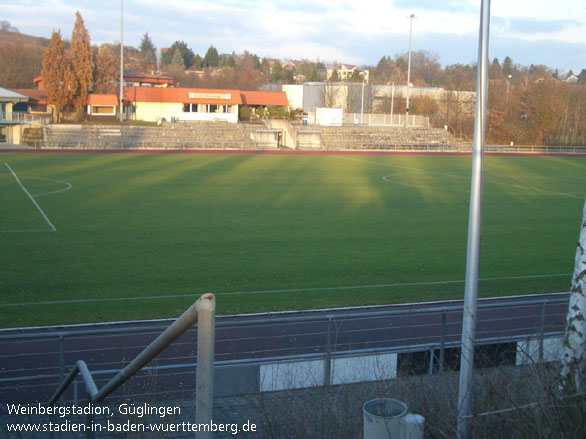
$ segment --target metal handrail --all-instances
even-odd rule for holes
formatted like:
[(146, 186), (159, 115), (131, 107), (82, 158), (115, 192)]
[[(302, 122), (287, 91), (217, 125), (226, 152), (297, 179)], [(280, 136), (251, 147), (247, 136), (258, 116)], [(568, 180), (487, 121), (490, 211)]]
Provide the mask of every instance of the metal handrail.
[(88, 394), (93, 402), (100, 402), (113, 392), (171, 344), (185, 332), (198, 323), (198, 339), (197, 350), (198, 366), (196, 376), (196, 422), (203, 423), (211, 422), (212, 416), (212, 396), (215, 318), (215, 298), (213, 294), (206, 294), (201, 297), (174, 322), (104, 386), (99, 391), (86, 364), (83, 360), (79, 360), (51, 398), (48, 403), (50, 407), (55, 404), (78, 374), (82, 375)]

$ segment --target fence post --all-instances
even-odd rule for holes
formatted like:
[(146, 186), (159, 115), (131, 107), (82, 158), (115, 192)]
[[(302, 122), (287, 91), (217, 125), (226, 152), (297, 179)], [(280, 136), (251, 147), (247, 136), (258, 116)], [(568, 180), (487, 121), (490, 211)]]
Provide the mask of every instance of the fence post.
[[(215, 312), (216, 304), (214, 295), (209, 295), (203, 296), (198, 308), (197, 364), (196, 375), (196, 424), (210, 424), (212, 419), (213, 401), (213, 373), (214, 351), (215, 325)], [(211, 431), (203, 431), (196, 434), (197, 439), (207, 439), (211, 438)]]
[(545, 301), (542, 305), (541, 309), (540, 330), (539, 352), (539, 362), (543, 364), (544, 352), (544, 336), (545, 318), (546, 304)]
[(439, 368), (440, 372), (444, 372), (445, 347), (446, 325), (446, 311), (442, 311), (441, 331), (440, 348)]
[(433, 375), (434, 367), (434, 362), (435, 350), (434, 348), (430, 348), (429, 353), (430, 353), (429, 366), (429, 373), (428, 373), (430, 376)]
[(327, 325), (326, 348), (326, 354), (324, 362), (324, 381), (323, 385), (328, 387), (331, 383), (331, 335), (332, 321), (332, 317), (329, 317)]

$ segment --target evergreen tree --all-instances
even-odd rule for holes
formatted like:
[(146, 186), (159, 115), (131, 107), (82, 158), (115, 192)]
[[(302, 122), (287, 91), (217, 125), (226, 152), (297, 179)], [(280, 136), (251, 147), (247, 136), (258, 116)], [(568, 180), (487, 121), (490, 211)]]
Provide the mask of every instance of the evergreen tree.
[(260, 68), (261, 72), (267, 75), (271, 74), (270, 73), (270, 65), (267, 59), (265, 58), (263, 58), (262, 63), (261, 61)]
[(85, 27), (83, 20), (79, 12), (76, 12), (76, 19), (70, 43), (71, 51), (71, 62), (76, 82), (76, 92), (74, 96), (74, 102), (78, 115), (82, 115), (85, 111), (89, 91), (93, 85), (93, 59), (91, 50), (89, 33)]
[(56, 122), (60, 121), (63, 108), (70, 103), (76, 92), (76, 88), (77, 82), (71, 66), (70, 58), (67, 53), (61, 35), (60, 31), (52, 32), (52, 37), (44, 53), (42, 73), (44, 86), (47, 93), (48, 101), (55, 109), (55, 116)]
[(512, 74), (514, 69), (514, 67), (512, 59), (508, 56), (506, 56), (502, 64), (502, 72), (506, 75)]
[(182, 41), (175, 41), (172, 46), (163, 53), (162, 58), (162, 63), (166, 65), (172, 64), (173, 56), (178, 49), (183, 58), (185, 69), (190, 67), (194, 64), (195, 55), (192, 50), (188, 47), (186, 43)]
[(175, 49), (171, 62), (171, 65), (179, 67), (184, 70), (185, 66), (184, 59), (180, 51), (180, 50)]
[(147, 32), (144, 34), (139, 47), (141, 61), (143, 69), (147, 70), (156, 67), (156, 49), (152, 41)]
[(283, 68), (281, 63), (279, 60), (275, 60), (272, 66), (272, 79), (275, 81), (279, 81), (283, 79)]
[(220, 58), (217, 49), (216, 49), (212, 46), (211, 45), (204, 57), (204, 64), (209, 67), (218, 67), (219, 65)]
[(310, 82), (319, 82), (320, 80), (319, 72), (317, 70), (316, 66), (313, 66), (310, 70), (308, 75), (307, 77), (307, 81)]

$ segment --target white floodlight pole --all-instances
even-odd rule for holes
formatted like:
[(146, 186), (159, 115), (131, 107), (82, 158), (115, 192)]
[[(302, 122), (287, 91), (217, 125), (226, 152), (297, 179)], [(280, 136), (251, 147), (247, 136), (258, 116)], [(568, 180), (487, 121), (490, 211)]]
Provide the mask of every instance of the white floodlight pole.
[[(391, 90), (391, 112), (390, 116), (391, 120), (390, 124), (393, 125), (393, 118), (394, 100), (394, 94), (395, 90), (394, 87), (394, 83), (392, 83)], [(400, 121), (399, 122), (400, 124)]]
[(412, 14), (407, 18), (410, 18), (410, 30), (409, 41), (408, 64), (407, 88), (406, 109), (405, 128), (407, 128), (408, 124), (409, 109), (410, 93), (410, 84), (411, 62), (412, 40), (412, 29), (413, 19), (416, 15)]
[(124, 70), (123, 57), (123, 0), (121, 0), (121, 5), (120, 28), (120, 85), (119, 90), (120, 90), (119, 94), (120, 122), (124, 121), (123, 120), (123, 92), (124, 88), (123, 81)]
[(471, 190), (470, 199), (465, 293), (461, 348), (461, 361), (459, 382), (457, 435), (458, 439), (466, 439), (468, 435), (468, 419), (471, 412), (471, 404), (473, 377), (473, 368), (476, 322), (481, 225), (483, 161), (486, 126), (486, 110), (488, 85), (488, 44), (490, 9), (490, 0), (481, 0), (481, 9), (480, 30), (478, 59), (476, 110), (475, 119)]
[(364, 124), (364, 116), (363, 118), (364, 110), (364, 77), (362, 80), (362, 89), (361, 108), (361, 124)]

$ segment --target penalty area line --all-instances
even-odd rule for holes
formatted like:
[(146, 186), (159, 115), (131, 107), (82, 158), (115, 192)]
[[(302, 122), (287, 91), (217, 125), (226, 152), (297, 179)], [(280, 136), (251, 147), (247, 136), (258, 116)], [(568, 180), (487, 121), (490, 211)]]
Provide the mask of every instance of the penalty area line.
[[(264, 294), (279, 293), (293, 293), (323, 291), (338, 291), (362, 289), (367, 289), (388, 288), (410, 286), (423, 286), (465, 283), (465, 280), (448, 280), (446, 281), (435, 281), (404, 283), (393, 283), (369, 285), (344, 286), (330, 287), (321, 287), (290, 289), (279, 289), (269, 290), (247, 291), (220, 292), (212, 293), (217, 296)], [(82, 304), (104, 302), (136, 301), (151, 300), (161, 300), (179, 298), (195, 297), (195, 294), (182, 294), (180, 295), (152, 296), (138, 297), (114, 298), (90, 299), (67, 300), (0, 304), (0, 308), (35, 306), (57, 305), (68, 304)], [(552, 274), (486, 278), (482, 278), (478, 281), (518, 280), (525, 279), (546, 278), (572, 276), (572, 273), (565, 273), (561, 274)]]
[(5, 165), (9, 170), (13, 176), (16, 181), (35, 206), (39, 212), (45, 220), (53, 232), (57, 231), (56, 229), (44, 212), (33, 197), (24, 186), (16, 174), (9, 165), (7, 162)]

